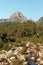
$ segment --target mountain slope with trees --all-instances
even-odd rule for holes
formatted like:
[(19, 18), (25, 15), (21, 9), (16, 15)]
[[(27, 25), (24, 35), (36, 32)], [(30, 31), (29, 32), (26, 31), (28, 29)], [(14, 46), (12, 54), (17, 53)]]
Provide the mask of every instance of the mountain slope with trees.
[[(36, 43), (36, 42), (40, 43), (38, 42), (43, 43), (43, 17), (42, 17), (36, 22), (31, 20), (27, 20), (27, 18), (26, 17), (21, 14), (23, 13), (18, 12), (16, 13), (12, 16), (10, 17), (13, 18), (14, 21), (11, 22), (12, 19), (9, 19), (11, 20), (7, 21), (6, 20), (9, 20), (8, 19), (5, 20), (4, 18), (2, 21), (1, 23), (0, 21), (0, 48), (3, 49), (7, 49), (9, 42), (11, 45), (14, 41), (15, 42), (28, 41)], [(3, 21), (4, 19), (5, 21), (3, 23)], [(14, 19), (13, 17), (14, 15)], [(16, 20), (15, 18), (16, 16)], [(19, 17), (19, 21), (18, 19)], [(25, 20), (24, 21), (24, 19), (25, 19)], [(15, 23), (15, 21), (16, 21), (16, 22)]]
[(22, 40), (26, 41), (30, 41), (36, 43), (36, 42), (40, 42), (43, 43), (43, 26), (37, 26), (35, 22), (31, 20), (27, 20), (27, 21), (22, 23), (20, 22), (0, 22), (0, 48), (8, 49), (7, 48), (9, 43), (12, 44), (14, 42), (21, 42)]

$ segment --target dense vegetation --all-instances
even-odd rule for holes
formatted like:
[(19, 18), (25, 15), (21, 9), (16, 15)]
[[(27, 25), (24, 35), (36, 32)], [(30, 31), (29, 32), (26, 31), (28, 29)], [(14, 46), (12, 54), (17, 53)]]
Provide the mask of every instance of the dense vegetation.
[(0, 22), (0, 48), (3, 49), (7, 49), (9, 43), (13, 44), (11, 43), (15, 42), (19, 42), (19, 44), (22, 40), (26, 41), (30, 41), (35, 43), (38, 42), (43, 43), (43, 26), (37, 26), (37, 24), (33, 21), (29, 20), (26, 22), (21, 23), (19, 22)]

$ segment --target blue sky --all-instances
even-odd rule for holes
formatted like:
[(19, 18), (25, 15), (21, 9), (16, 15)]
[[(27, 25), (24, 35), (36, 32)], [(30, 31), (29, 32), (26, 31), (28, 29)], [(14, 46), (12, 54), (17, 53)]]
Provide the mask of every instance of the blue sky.
[(41, 17), (43, 16), (43, 0), (0, 0), (0, 18), (9, 18), (11, 14), (12, 15), (14, 12), (19, 11), (23, 13), (23, 15), (24, 15), (28, 18), (33, 20), (37, 20)]

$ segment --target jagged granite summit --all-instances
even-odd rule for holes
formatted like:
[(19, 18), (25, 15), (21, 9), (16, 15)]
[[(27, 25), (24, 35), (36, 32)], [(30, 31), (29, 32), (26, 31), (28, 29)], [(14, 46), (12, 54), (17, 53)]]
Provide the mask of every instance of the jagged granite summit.
[(9, 20), (12, 22), (21, 22), (19, 21), (23, 22), (28, 20), (27, 19), (22, 13), (17, 11), (16, 13), (15, 11), (15, 13), (11, 15)]

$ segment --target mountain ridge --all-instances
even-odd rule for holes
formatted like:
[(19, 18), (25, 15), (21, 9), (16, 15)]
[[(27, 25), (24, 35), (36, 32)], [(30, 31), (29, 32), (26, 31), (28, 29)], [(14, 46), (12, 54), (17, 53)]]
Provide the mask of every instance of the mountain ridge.
[(43, 17), (40, 17), (36, 23), (38, 26), (43, 26)]
[[(12, 14), (11, 16), (9, 17), (9, 19), (4, 19), (4, 18), (2, 18), (0, 19), (0, 22), (21, 22), (22, 23), (22, 22), (26, 22), (27, 20), (31, 20), (29, 19), (22, 14), (23, 13), (18, 11)], [(40, 24), (43, 25), (43, 17), (41, 17), (36, 22), (37, 25), (40, 25)], [(31, 19), (32, 20), (32, 19)], [(35, 21), (34, 22), (35, 22)]]

